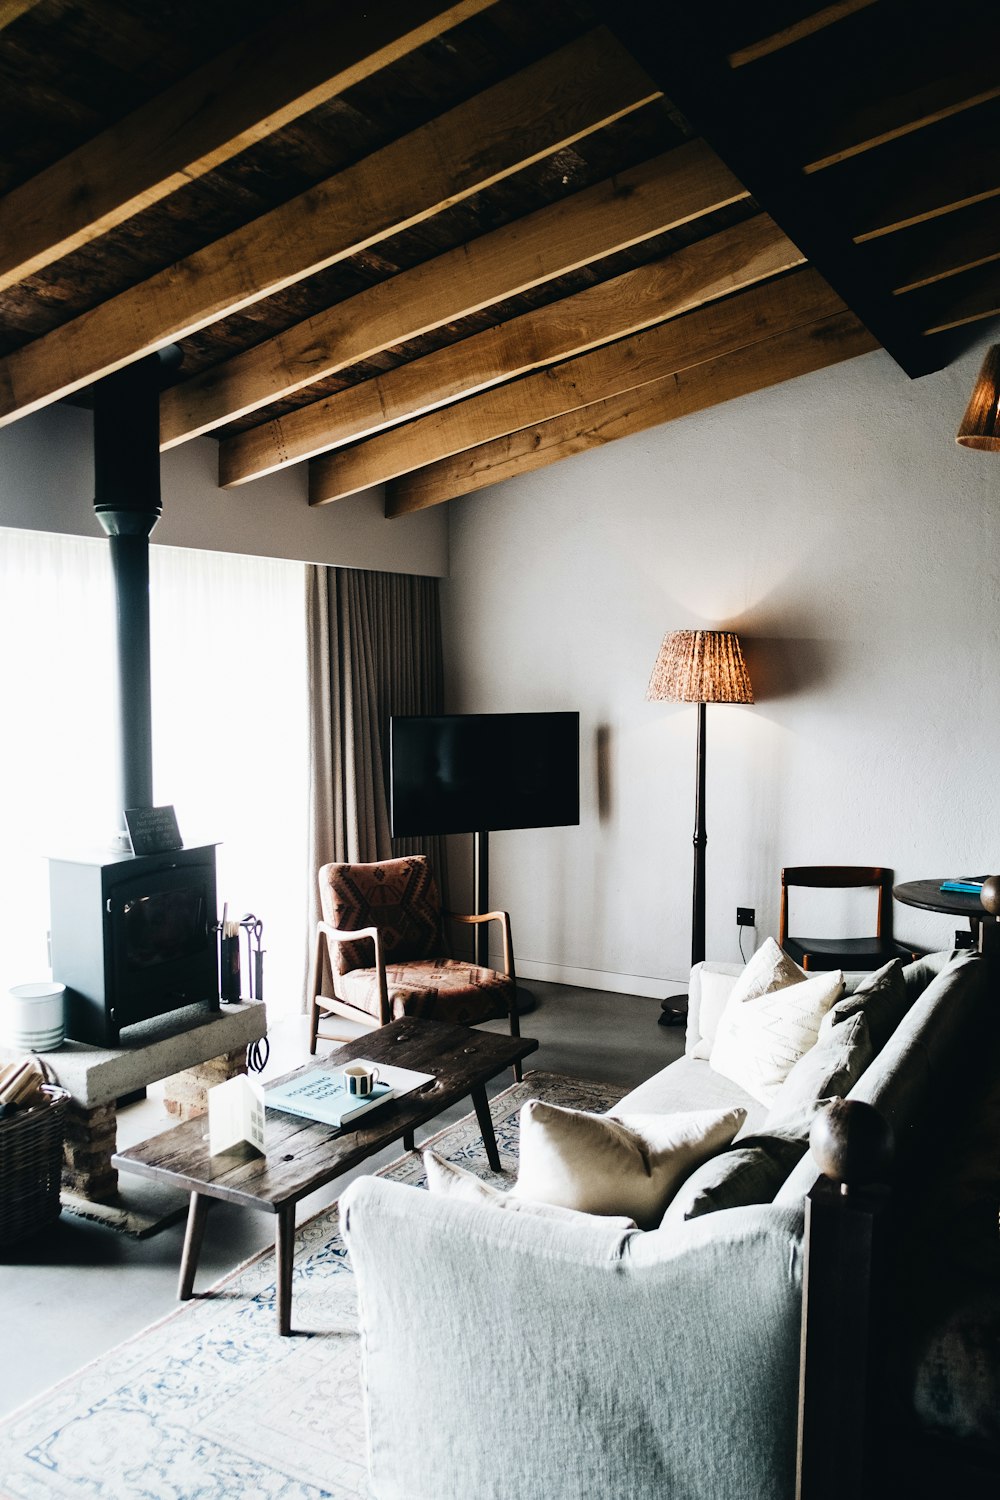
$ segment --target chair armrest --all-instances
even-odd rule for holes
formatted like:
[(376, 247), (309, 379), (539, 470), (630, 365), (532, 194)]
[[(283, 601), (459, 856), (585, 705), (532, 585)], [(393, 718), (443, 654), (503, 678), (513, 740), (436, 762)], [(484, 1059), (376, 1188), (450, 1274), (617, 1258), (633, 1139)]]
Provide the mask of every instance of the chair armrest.
[[(374, 946), (374, 967), (378, 974), (380, 1005), (380, 1025), (387, 1025), (391, 1019), (389, 1005), (384, 956), (379, 930), (373, 926), (355, 930), (337, 929), (322, 920), (317, 923), (313, 986), (314, 999), (319, 997), (324, 939), (337, 943), (370, 939)], [(336, 992), (336, 977), (331, 975), (335, 994)]]
[(645, 1500), (670, 1494), (690, 1500), (793, 1500), (801, 1296), (801, 1211), (783, 1212), (769, 1205), (706, 1216), (668, 1231), (621, 1233), (594, 1220), (572, 1225), (443, 1198), (387, 1180), (363, 1176), (341, 1195), (341, 1222), (358, 1284), (363, 1374), (367, 1395), (372, 1485), (382, 1500), (433, 1494), (437, 1500), (501, 1500), (515, 1493), (564, 1500), (613, 1495)]
[(509, 912), (497, 910), (487, 913), (479, 914), (463, 914), (447, 911), (442, 914), (447, 918), (465, 925), (477, 925), (494, 921), (500, 923), (501, 931), (503, 960), (505, 977), (515, 980)]

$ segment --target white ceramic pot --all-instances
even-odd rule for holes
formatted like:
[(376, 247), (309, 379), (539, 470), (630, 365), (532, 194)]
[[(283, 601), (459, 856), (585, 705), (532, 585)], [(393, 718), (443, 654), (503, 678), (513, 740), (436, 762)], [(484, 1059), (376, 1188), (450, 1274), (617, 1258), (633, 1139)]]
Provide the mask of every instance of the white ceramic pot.
[(65, 1032), (64, 984), (56, 982), (42, 982), (15, 986), (8, 991), (3, 1007), (3, 1030), (6, 1041), (15, 1048), (30, 1052), (46, 1052), (55, 1050), (63, 1044)]

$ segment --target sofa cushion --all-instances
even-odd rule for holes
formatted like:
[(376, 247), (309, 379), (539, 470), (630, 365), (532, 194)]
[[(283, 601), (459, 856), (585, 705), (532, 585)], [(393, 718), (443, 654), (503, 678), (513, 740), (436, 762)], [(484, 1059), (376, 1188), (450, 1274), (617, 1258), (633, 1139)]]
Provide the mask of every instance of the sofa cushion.
[(807, 1112), (811, 1104), (834, 1097), (845, 1097), (871, 1061), (874, 1054), (870, 1036), (867, 1012), (862, 1010), (832, 1028), (824, 1036), (822, 1025), (817, 1043), (795, 1063), (775, 1097), (766, 1121), (765, 1130), (772, 1129)]
[(636, 1087), (606, 1113), (617, 1118), (630, 1114), (665, 1114), (704, 1109), (742, 1108), (748, 1113), (744, 1129), (755, 1129), (763, 1122), (768, 1108), (732, 1081), (713, 1071), (707, 1062), (682, 1056)]
[(767, 937), (755, 952), (744, 968), (731, 992), (730, 999), (733, 1003), (749, 1001), (801, 982), (810, 977), (790, 956), (783, 951), (772, 937)]
[(901, 959), (893, 959), (883, 967), (861, 980), (852, 993), (845, 994), (827, 1013), (820, 1025), (820, 1038), (862, 1010), (867, 1018), (873, 1056), (879, 1052), (895, 1030), (910, 1004)]
[(842, 972), (832, 971), (786, 985), (780, 973), (776, 976), (779, 988), (744, 999), (739, 986), (733, 991), (719, 1025), (710, 1060), (711, 1067), (741, 1086), (756, 1098), (770, 1105), (794, 1064), (815, 1044), (822, 1018), (844, 991)]
[(742, 1138), (698, 1167), (684, 1182), (669, 1203), (661, 1223), (663, 1227), (720, 1210), (771, 1202), (781, 1184), (806, 1150), (808, 1140), (804, 1137), (776, 1134), (771, 1136), (759, 1135)]
[(520, 1115), (520, 1153), (518, 1179), (512, 1192), (519, 1197), (602, 1215), (623, 1215), (634, 1219), (641, 1229), (655, 1227), (678, 1184), (702, 1161), (731, 1141), (746, 1117), (743, 1109), (704, 1110), (671, 1115), (628, 1115), (623, 1118), (598, 1115), (532, 1100), (524, 1103)]
[[(567, 1208), (517, 1197), (511, 1193), (501, 1191), (472, 1173), (426, 1149), (421, 1155), (426, 1173), (428, 1191), (461, 1201), (488, 1205), (503, 1211), (526, 1213), (567, 1222), (582, 1222), (598, 1216)], [(621, 1216), (600, 1216), (602, 1225), (625, 1231), (637, 1228), (634, 1219)]]
[(719, 1022), (734, 988), (739, 982), (739, 975), (732, 976), (703, 968), (700, 975), (700, 996), (698, 1036), (687, 1048), (688, 1054), (694, 1058), (708, 1061)]

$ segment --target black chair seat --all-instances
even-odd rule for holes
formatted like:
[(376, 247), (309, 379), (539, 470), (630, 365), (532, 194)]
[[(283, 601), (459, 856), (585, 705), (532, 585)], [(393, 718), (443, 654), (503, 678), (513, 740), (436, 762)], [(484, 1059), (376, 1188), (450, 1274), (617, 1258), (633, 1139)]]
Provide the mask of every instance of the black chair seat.
[(785, 952), (810, 973), (838, 969), (861, 971), (873, 970), (898, 957), (909, 963), (916, 957), (912, 950), (892, 939), (872, 937), (829, 939), (794, 938), (789, 936), (785, 938), (782, 946)]

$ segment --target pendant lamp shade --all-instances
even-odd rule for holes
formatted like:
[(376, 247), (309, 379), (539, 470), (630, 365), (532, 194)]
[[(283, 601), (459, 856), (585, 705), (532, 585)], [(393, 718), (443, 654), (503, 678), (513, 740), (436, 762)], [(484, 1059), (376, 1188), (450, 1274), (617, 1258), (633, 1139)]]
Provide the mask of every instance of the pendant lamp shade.
[(957, 443), (968, 448), (990, 451), (1000, 451), (1000, 343), (988, 350), (956, 438)]
[(749, 704), (754, 702), (751, 684), (737, 633), (728, 631), (679, 630), (668, 633), (664, 638), (652, 671), (646, 696), (650, 700), (703, 703), (716, 702)]

